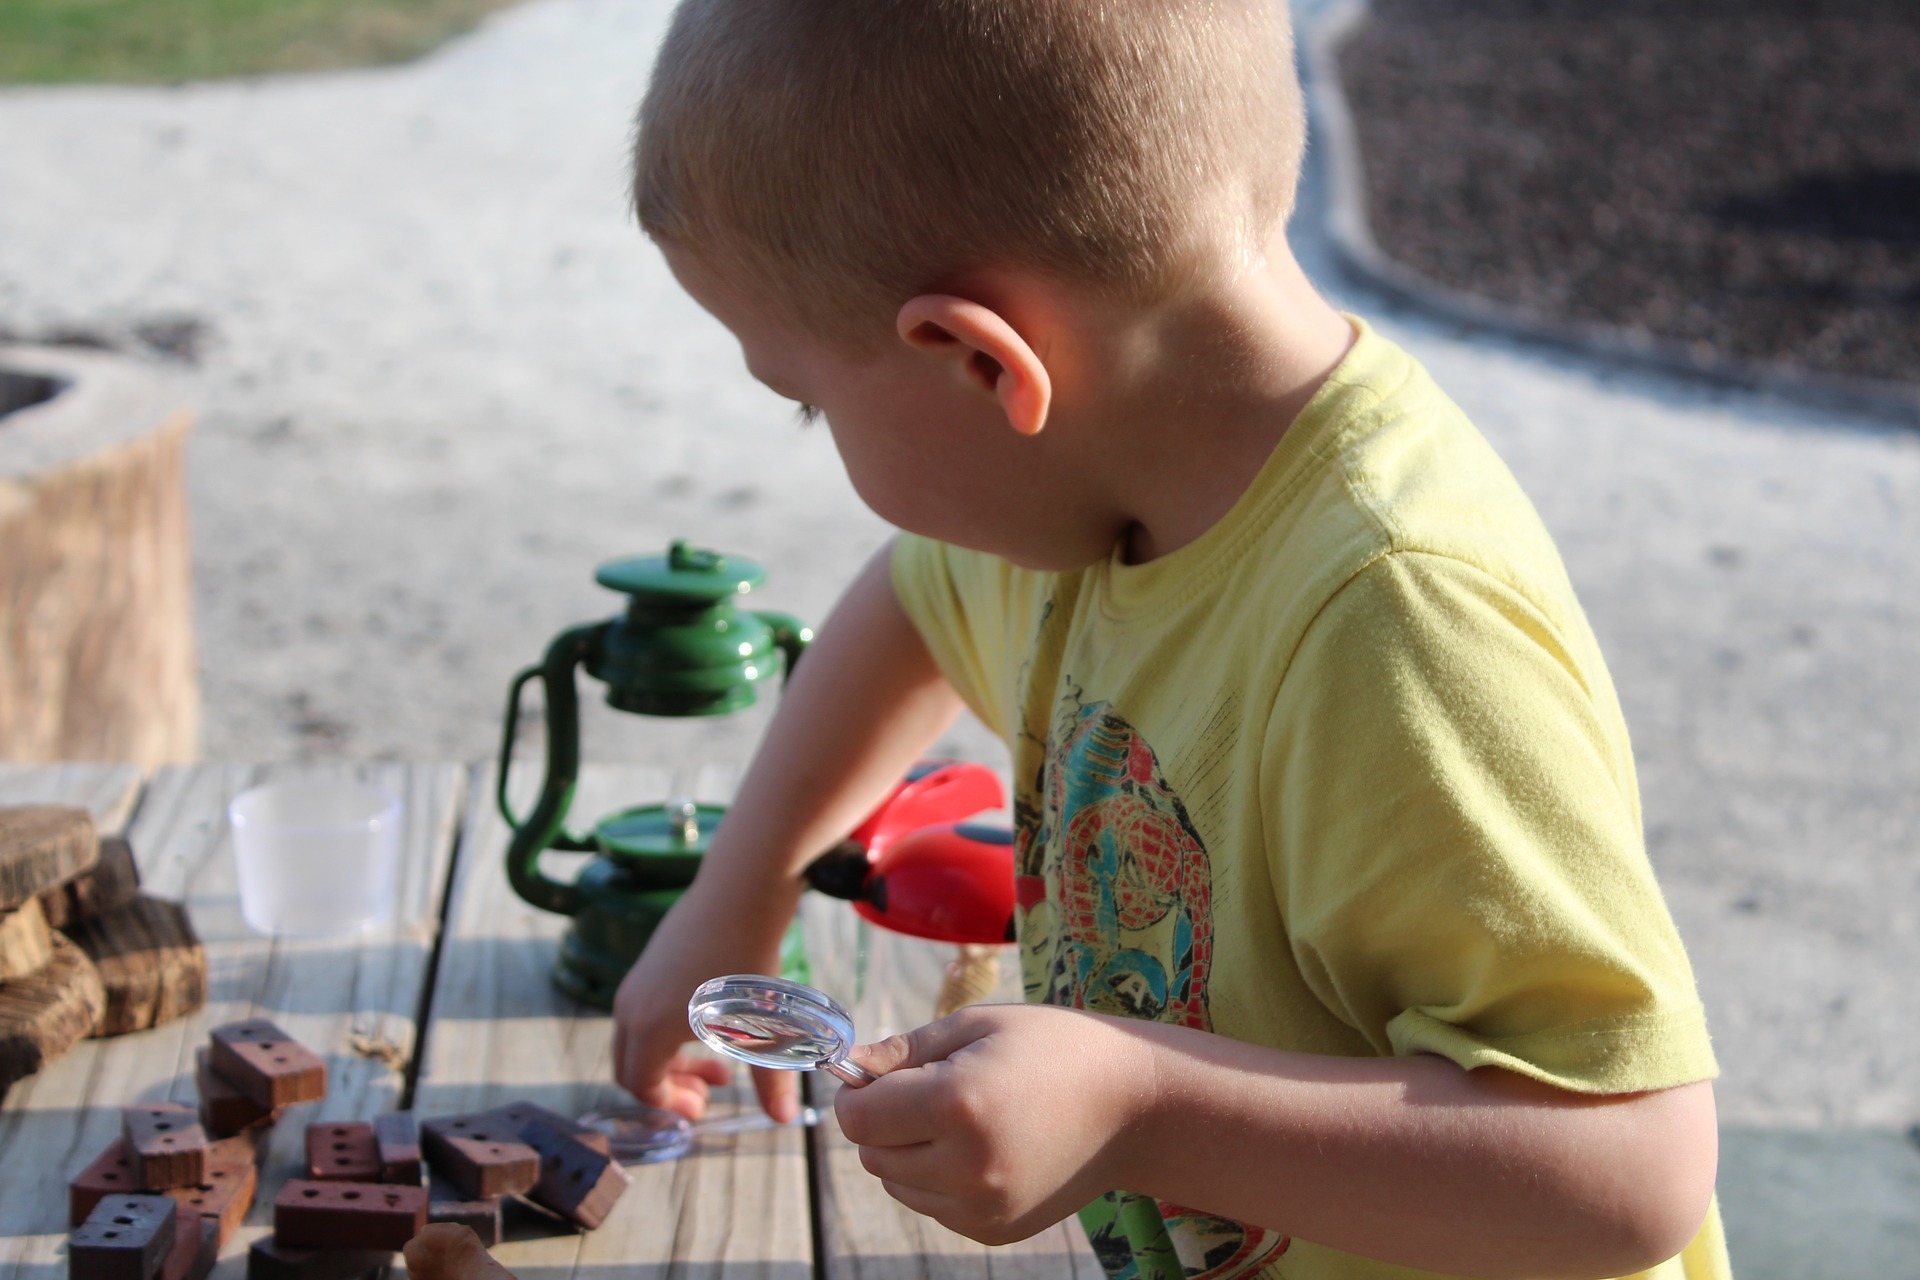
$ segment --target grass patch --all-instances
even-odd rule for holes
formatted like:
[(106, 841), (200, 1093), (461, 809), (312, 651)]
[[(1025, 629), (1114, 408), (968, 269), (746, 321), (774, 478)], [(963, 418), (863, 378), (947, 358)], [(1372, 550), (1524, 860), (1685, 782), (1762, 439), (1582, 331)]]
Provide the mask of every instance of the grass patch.
[(0, 83), (33, 84), (92, 81), (151, 83), (394, 63), (420, 56), (513, 0), (0, 0)]

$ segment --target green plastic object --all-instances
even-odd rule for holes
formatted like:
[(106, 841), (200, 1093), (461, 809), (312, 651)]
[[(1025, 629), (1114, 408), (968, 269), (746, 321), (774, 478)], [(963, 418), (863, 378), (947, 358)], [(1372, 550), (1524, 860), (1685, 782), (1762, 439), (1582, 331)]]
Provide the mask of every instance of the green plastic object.
[[(760, 685), (791, 672), (813, 633), (791, 615), (742, 609), (739, 601), (765, 581), (760, 565), (675, 541), (664, 556), (633, 557), (603, 564), (596, 581), (629, 597), (622, 616), (564, 631), (550, 643), (542, 662), (518, 672), (510, 684), (498, 771), (497, 804), (514, 833), (507, 855), (508, 879), (519, 896), (536, 907), (573, 916), (553, 974), (557, 985), (585, 1003), (609, 1008), (615, 990), (665, 914), (692, 881), (725, 810), (676, 799), (624, 809), (601, 820), (590, 833), (574, 833), (565, 826), (579, 773), (580, 753), (576, 670), (605, 682), (608, 705), (639, 714), (681, 717), (725, 714), (753, 705)], [(523, 690), (537, 678), (546, 697), (547, 771), (534, 809), (523, 818), (513, 811), (507, 794)], [(540, 858), (549, 849), (597, 853), (573, 881), (556, 880), (541, 870)], [(789, 938), (788, 951), (803, 954)]]

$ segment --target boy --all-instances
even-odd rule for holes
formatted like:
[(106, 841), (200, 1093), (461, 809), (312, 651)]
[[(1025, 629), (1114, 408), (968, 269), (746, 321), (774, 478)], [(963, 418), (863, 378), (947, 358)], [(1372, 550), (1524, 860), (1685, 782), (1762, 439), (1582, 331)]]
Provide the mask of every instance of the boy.
[[(725, 1065), (682, 1054), (688, 993), (716, 973), (772, 970), (806, 862), (849, 830), (965, 705), (1003, 735), (1014, 752), (1020, 942), (1029, 1007), (978, 1007), (860, 1052), (879, 1082), (838, 1096), (838, 1122), (895, 1198), (983, 1242), (1018, 1240), (1078, 1210), (1115, 1278), (1728, 1275), (1714, 1208), (1713, 1060), (1690, 972), (1642, 850), (1632, 758), (1607, 672), (1548, 537), (1508, 472), (1409, 356), (1317, 296), (1284, 239), (1305, 133), (1286, 15), (1263, 0), (683, 0), (641, 111), (635, 153), (635, 207), (683, 286), (737, 335), (752, 374), (826, 420), (861, 498), (907, 533), (857, 578), (793, 680), (702, 871), (619, 992), (616, 1076), (641, 1099), (697, 1114)], [(775, 1117), (795, 1111), (790, 1076), (756, 1080)]]

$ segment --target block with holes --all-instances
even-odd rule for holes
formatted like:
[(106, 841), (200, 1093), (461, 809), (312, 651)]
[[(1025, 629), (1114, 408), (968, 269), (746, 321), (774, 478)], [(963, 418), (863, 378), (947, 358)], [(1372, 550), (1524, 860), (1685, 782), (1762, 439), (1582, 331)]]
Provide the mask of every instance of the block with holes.
[(253, 1142), (249, 1137), (237, 1136), (210, 1143), (203, 1180), (198, 1184), (169, 1190), (165, 1194), (179, 1205), (182, 1211), (216, 1223), (219, 1245), (223, 1247), (239, 1229), (254, 1201), (258, 1182), (258, 1173)]
[(516, 1132), (497, 1116), (484, 1112), (431, 1118), (420, 1123), (422, 1147), (431, 1168), (471, 1199), (489, 1199), (508, 1194), (520, 1194), (533, 1189), (540, 1177), (540, 1154), (518, 1139)]
[(422, 1157), (416, 1123), (412, 1112), (392, 1112), (377, 1116), (373, 1123), (377, 1143), (380, 1168), (379, 1181), (407, 1185), (419, 1185), (422, 1175)]
[(625, 1170), (608, 1155), (541, 1121), (530, 1122), (521, 1128), (520, 1138), (541, 1155), (541, 1177), (526, 1198), (587, 1230), (599, 1227), (630, 1182)]
[(247, 1280), (352, 1280), (391, 1263), (393, 1256), (389, 1250), (303, 1249), (285, 1245), (268, 1236), (255, 1240), (250, 1247), (247, 1262)]
[(149, 1103), (123, 1108), (123, 1138), (131, 1153), (134, 1175), (141, 1189), (157, 1191), (199, 1183), (204, 1175), (208, 1138), (194, 1109), (171, 1103)]
[(309, 1177), (314, 1180), (360, 1182), (382, 1182), (380, 1154), (374, 1126), (365, 1122), (321, 1122), (309, 1124), (306, 1129), (306, 1152)]
[(82, 1224), (73, 1231), (68, 1244), (70, 1280), (155, 1280), (173, 1247), (177, 1229), (177, 1206), (166, 1197), (153, 1195), (115, 1195), (102, 1198)]
[(278, 1109), (260, 1106), (245, 1095), (212, 1068), (210, 1051), (203, 1046), (196, 1051), (196, 1080), (200, 1096), (202, 1121), (211, 1136), (222, 1138), (272, 1124), (281, 1114)]
[(259, 1106), (273, 1109), (322, 1098), (326, 1092), (326, 1064), (317, 1056), (267, 1019), (251, 1019), (215, 1027), (211, 1033), (210, 1062), (214, 1071)]
[(274, 1239), (288, 1247), (376, 1250), (399, 1250), (426, 1224), (427, 1194), (425, 1188), (369, 1183), (322, 1182), (290, 1179), (274, 1202)]

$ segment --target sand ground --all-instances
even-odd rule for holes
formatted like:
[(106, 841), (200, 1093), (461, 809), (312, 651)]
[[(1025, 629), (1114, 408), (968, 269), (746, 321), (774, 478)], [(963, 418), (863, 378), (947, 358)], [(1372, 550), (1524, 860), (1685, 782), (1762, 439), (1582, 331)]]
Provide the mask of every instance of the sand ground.
[[(595, 563), (687, 536), (767, 563), (767, 603), (819, 620), (842, 582), (887, 533), (850, 492), (824, 431), (794, 428), (790, 408), (749, 381), (726, 334), (682, 296), (623, 210), (622, 142), (668, 7), (658, 0), (534, 0), (416, 64), (392, 69), (154, 89), (90, 87), (0, 91), (0, 327), (25, 335), (191, 320), (202, 327), (199, 362), (172, 366), (203, 415), (190, 459), (209, 758), (481, 757), (493, 752), (505, 683), (563, 626), (610, 613), (615, 602), (590, 581)], [(1302, 258), (1327, 289), (1422, 358), (1505, 454), (1554, 530), (1611, 661), (1637, 740), (1650, 846), (1697, 965), (1724, 1065), (1722, 1111), (1732, 1124), (1902, 1126), (1920, 1117), (1915, 1028), (1920, 1025), (1919, 682), (1912, 673), (1920, 599), (1920, 435), (1737, 393), (1702, 390), (1451, 328), (1399, 308), (1344, 274), (1327, 250), (1316, 156), (1295, 230)], [(615, 757), (677, 734), (699, 748), (744, 752), (758, 723), (642, 725), (595, 718), (588, 753)], [(966, 728), (957, 743), (990, 754), (984, 734)]]

